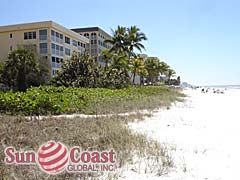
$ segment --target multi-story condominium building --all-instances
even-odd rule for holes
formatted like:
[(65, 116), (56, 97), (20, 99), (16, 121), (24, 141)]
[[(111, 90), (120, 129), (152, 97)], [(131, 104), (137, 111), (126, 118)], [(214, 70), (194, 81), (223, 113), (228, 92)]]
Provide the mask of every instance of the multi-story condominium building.
[(112, 46), (111, 44), (103, 42), (107, 39), (111, 39), (112, 37), (107, 33), (100, 28), (98, 27), (89, 27), (87, 28), (80, 28), (70, 29), (82, 35), (90, 40), (90, 43), (86, 45), (86, 50), (93, 58), (94, 56), (99, 63), (99, 64), (104, 65), (102, 54), (101, 55), (102, 50), (106, 49), (110, 49)]
[(31, 49), (35, 51), (40, 55), (48, 59), (51, 65), (51, 76), (55, 75), (61, 67), (61, 63), (65, 60), (69, 59), (73, 51), (81, 52), (85, 51), (86, 45), (90, 43), (89, 39), (79, 34), (56, 23), (52, 21), (45, 21), (43, 22), (36, 22), (32, 23), (20, 24), (5, 26), (0, 26), (0, 60), (7, 59), (8, 53), (13, 50), (20, 46)]

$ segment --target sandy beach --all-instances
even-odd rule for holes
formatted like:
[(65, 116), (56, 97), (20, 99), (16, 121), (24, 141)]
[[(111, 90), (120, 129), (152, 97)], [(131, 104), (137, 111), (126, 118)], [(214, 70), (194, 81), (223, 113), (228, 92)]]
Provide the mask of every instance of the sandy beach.
[(134, 172), (129, 169), (122, 174), (121, 179), (157, 179), (194, 180), (215, 180), (240, 179), (239, 168), (240, 154), (239, 156), (240, 148), (239, 144), (240, 130), (239, 114), (240, 90), (238, 89), (227, 89), (224, 94), (217, 94), (210, 91), (207, 93), (201, 93), (201, 89), (195, 90), (187, 89), (183, 91), (188, 96), (185, 102), (181, 103), (179, 102), (175, 104), (168, 110), (160, 110), (154, 113), (153, 116), (148, 118), (144, 121), (137, 123), (132, 123), (128, 125), (136, 131), (146, 134), (150, 138), (155, 139), (161, 143), (165, 143), (171, 147), (171, 152), (174, 163), (174, 167), (167, 175), (161, 176), (157, 176), (153, 174), (145, 173), (142, 168), (142, 171)]

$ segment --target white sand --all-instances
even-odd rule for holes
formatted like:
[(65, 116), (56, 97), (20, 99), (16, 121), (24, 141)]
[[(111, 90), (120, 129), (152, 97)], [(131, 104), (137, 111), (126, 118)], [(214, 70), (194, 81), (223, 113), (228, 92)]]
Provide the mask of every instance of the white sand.
[(182, 103), (178, 103), (169, 110), (161, 110), (153, 115), (153, 117), (149, 118), (142, 122), (129, 124), (131, 128), (137, 131), (148, 135), (148, 136), (157, 140), (161, 143), (167, 143), (175, 146), (177, 148), (172, 151), (172, 153), (176, 166), (168, 175), (159, 177), (152, 174), (147, 174), (143, 172), (134, 172), (130, 170), (123, 172), (121, 179), (153, 179), (196, 180), (240, 180), (240, 104), (240, 90), (228, 90), (223, 94), (215, 94), (211, 92), (205, 94), (200, 92), (200, 90), (185, 90), (185, 93), (189, 95), (186, 102)]

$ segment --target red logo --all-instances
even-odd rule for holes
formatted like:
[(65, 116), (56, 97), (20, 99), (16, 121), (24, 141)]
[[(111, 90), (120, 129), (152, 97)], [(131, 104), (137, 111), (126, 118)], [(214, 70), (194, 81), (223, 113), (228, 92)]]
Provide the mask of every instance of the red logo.
[(11, 165), (13, 164), (18, 165), (22, 165), (37, 164), (42, 171), (46, 173), (55, 175), (64, 171), (69, 172), (73, 172), (77, 173), (82, 172), (89, 172), (110, 171), (114, 171), (116, 167), (115, 164), (115, 159), (116, 159), (114, 150), (102, 151), (83, 151), (80, 146), (75, 146), (68, 149), (66, 146), (59, 142), (52, 141), (48, 141), (46, 144), (41, 145), (37, 153), (33, 151), (17, 151), (14, 147), (10, 146), (5, 148), (5, 158), (4, 160), (6, 164)]
[(51, 141), (50, 141), (41, 146), (38, 151), (38, 163), (40, 167), (44, 172), (52, 174), (57, 174), (63, 171), (66, 167), (68, 163), (68, 152), (66, 146), (59, 142)]

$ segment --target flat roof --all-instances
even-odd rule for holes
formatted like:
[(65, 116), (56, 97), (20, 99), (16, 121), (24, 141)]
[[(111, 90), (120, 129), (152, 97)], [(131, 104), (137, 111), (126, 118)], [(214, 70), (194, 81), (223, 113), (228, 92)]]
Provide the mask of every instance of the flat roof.
[(77, 32), (78, 33), (84, 32), (88, 32), (99, 31), (103, 33), (107, 36), (109, 37), (107, 38), (112, 38), (112, 36), (105, 31), (99, 27), (86, 27), (82, 28), (74, 28), (70, 30)]
[(104, 31), (98, 27), (86, 27), (84, 28), (74, 28), (70, 30), (74, 30), (76, 32), (80, 32), (93, 31), (101, 31), (99, 30)]

